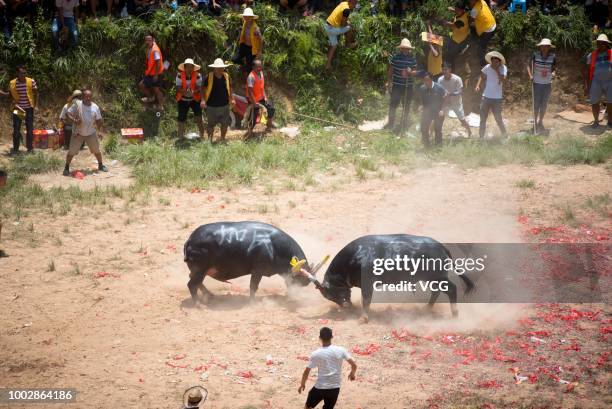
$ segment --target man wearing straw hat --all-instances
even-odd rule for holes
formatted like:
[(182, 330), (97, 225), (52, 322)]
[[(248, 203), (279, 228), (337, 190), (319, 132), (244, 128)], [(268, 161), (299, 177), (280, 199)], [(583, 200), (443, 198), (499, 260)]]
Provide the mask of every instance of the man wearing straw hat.
[(485, 137), (487, 118), (491, 110), (503, 137), (507, 137), (507, 133), (502, 116), (503, 94), (503, 85), (507, 77), (507, 70), (505, 58), (502, 54), (496, 51), (493, 51), (486, 54), (485, 58), (487, 65), (481, 71), (481, 75), (478, 80), (475, 90), (479, 92), (481, 88), (481, 84), (484, 79), (485, 84), (480, 107), (480, 127), (479, 132), (481, 140)]
[(243, 23), (238, 43), (238, 47), (232, 61), (236, 64), (243, 65), (243, 70), (248, 73), (252, 70), (252, 65), (255, 58), (261, 59), (263, 40), (260, 30), (255, 20), (259, 18), (250, 7), (246, 7), (242, 15)]
[(596, 49), (587, 55), (585, 74), (585, 95), (589, 95), (589, 100), (592, 105), (592, 110), (594, 121), (591, 127), (596, 128), (599, 126), (599, 120), (600, 100), (605, 96), (607, 105), (608, 127), (612, 129), (612, 50), (610, 49), (611, 43), (605, 34), (600, 34), (596, 41)]
[(202, 77), (199, 71), (201, 67), (194, 63), (194, 59), (188, 58), (182, 63), (178, 67), (179, 72), (176, 78), (176, 87), (177, 91), (176, 96), (178, 115), (177, 121), (178, 135), (179, 139), (184, 138), (185, 128), (185, 123), (189, 109), (193, 111), (195, 119), (199, 132), (200, 138), (204, 138), (204, 126), (202, 118), (202, 108), (204, 103), (202, 100)]
[(225, 142), (225, 137), (229, 126), (231, 122), (230, 111), (230, 106), (235, 104), (233, 97), (230, 76), (224, 71), (227, 66), (220, 57), (208, 66), (214, 69), (209, 73), (203, 85), (204, 93), (204, 98), (202, 102), (202, 107), (206, 109), (207, 119), (207, 132), (210, 142), (213, 142), (214, 129), (217, 124), (220, 125), (221, 131), (220, 143)]
[(403, 38), (397, 47), (398, 51), (389, 60), (386, 88), (388, 89), (390, 96), (390, 103), (388, 119), (385, 129), (396, 130), (394, 129), (396, 110), (401, 102), (404, 114), (402, 118), (404, 122), (401, 127), (405, 128), (409, 113), (414, 91), (414, 78), (416, 74), (417, 63), (412, 51), (414, 48), (411, 43), (407, 38)]
[(82, 97), (82, 91), (78, 89), (73, 91), (73, 92), (63, 107), (59, 117), (64, 133), (64, 150), (68, 150), (70, 145), (73, 124), (67, 114), (70, 107), (75, 103), (74, 99), (80, 100)]
[(532, 83), (533, 112), (534, 116), (534, 132), (545, 132), (543, 120), (551, 93), (553, 76), (556, 65), (556, 55), (550, 51), (554, 46), (549, 39), (544, 38), (536, 45), (539, 49), (535, 52), (527, 65), (527, 72)]

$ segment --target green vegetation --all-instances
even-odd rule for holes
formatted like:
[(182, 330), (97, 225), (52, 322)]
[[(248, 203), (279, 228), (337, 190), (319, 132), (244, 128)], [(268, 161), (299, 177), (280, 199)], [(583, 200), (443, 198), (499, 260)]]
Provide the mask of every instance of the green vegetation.
[(603, 217), (609, 217), (611, 213), (610, 212), (610, 206), (612, 203), (612, 199), (608, 193), (597, 195), (590, 197), (586, 200), (586, 206), (591, 209), (596, 211)]
[(535, 188), (535, 181), (531, 179), (521, 179), (516, 183), (516, 187), (523, 189), (531, 189)]
[[(105, 140), (104, 148), (107, 154), (133, 167), (136, 184), (130, 188), (106, 187), (85, 191), (75, 187), (46, 189), (26, 181), (31, 174), (61, 171), (62, 159), (41, 153), (18, 157), (10, 162), (8, 186), (0, 191), (0, 215), (20, 219), (28, 209), (43, 209), (51, 215), (66, 215), (74, 205), (102, 205), (112, 210), (115, 199), (129, 206), (151, 186), (172, 186), (182, 188), (204, 188), (219, 183), (229, 189), (236, 185), (261, 184), (269, 196), (281, 190), (295, 191), (318, 185), (318, 174), (335, 175), (347, 168), (349, 176), (359, 179), (388, 177), (383, 166), (391, 165), (403, 170), (439, 162), (453, 163), (468, 168), (516, 163), (526, 165), (541, 163), (564, 165), (604, 163), (612, 157), (612, 136), (602, 136), (597, 141), (573, 136), (551, 140), (546, 146), (540, 137), (517, 137), (505, 142), (460, 141), (430, 152), (422, 152), (416, 139), (395, 137), (386, 132), (361, 133), (350, 129), (327, 131), (308, 122), (303, 123), (300, 137), (290, 141), (273, 136), (256, 143), (231, 143), (220, 147), (198, 142), (186, 149), (178, 149), (171, 141), (176, 127), (174, 105), (168, 97), (167, 113), (161, 121), (159, 138), (140, 145), (121, 145), (116, 133)], [(15, 23), (13, 41), (8, 45), (0, 35), (0, 88), (5, 89), (16, 64), (25, 64), (41, 89), (41, 108), (59, 107), (75, 87), (92, 86), (111, 130), (144, 123), (136, 84), (142, 75), (145, 54), (142, 36), (151, 30), (173, 66), (167, 79), (171, 78), (177, 64), (188, 56), (205, 64), (220, 56), (228, 61), (233, 53), (242, 20), (237, 13), (226, 13), (216, 20), (183, 6), (175, 14), (168, 9), (160, 10), (147, 22), (137, 19), (89, 19), (80, 25), (80, 46), (63, 57), (52, 56), (49, 22), (40, 16), (34, 28), (19, 18)], [(416, 45), (428, 19), (451, 15), (446, 9), (452, 0), (425, 0), (422, 6), (412, 11), (402, 21), (385, 15), (369, 16), (367, 6), (350, 18), (357, 34), (357, 48), (349, 50), (343, 46), (336, 55), (333, 73), (323, 74), (327, 41), (320, 18), (305, 18), (279, 13), (276, 6), (260, 3), (255, 6), (265, 39), (265, 64), (269, 81), (292, 100), (294, 112), (347, 123), (382, 117), (387, 106), (382, 90), (388, 58), (401, 37), (409, 37)], [(534, 7), (526, 15), (497, 12), (499, 30), (493, 43), (507, 53), (523, 50), (525, 43), (547, 36), (560, 46), (582, 51), (591, 46), (591, 34), (581, 6), (570, 6), (562, 15), (544, 16)], [(276, 101), (281, 122), (290, 115), (281, 101)], [(231, 70), (236, 88), (242, 87), (238, 66)], [(168, 207), (170, 200), (160, 197), (159, 204)], [(437, 33), (445, 32), (440, 26), (433, 26)], [(275, 210), (261, 208), (260, 213)]]
[[(0, 190), (0, 215), (20, 219), (28, 209), (43, 209), (52, 216), (68, 214), (73, 206), (111, 206), (110, 199), (122, 200), (125, 207), (145, 197), (151, 187), (207, 188), (220, 185), (229, 189), (237, 185), (250, 185), (256, 183), (263, 187), (266, 194), (272, 195), (279, 189), (291, 191), (318, 185), (317, 175), (334, 175), (343, 167), (358, 180), (387, 177), (381, 167), (391, 165), (403, 171), (440, 162), (452, 163), (467, 168), (517, 163), (529, 166), (542, 163), (563, 165), (604, 163), (612, 158), (612, 135), (608, 134), (595, 141), (582, 137), (565, 137), (553, 139), (545, 145), (542, 137), (513, 137), (506, 142), (469, 140), (448, 144), (436, 150), (422, 152), (419, 142), (413, 138), (398, 138), (386, 132), (357, 132), (352, 130), (330, 131), (306, 127), (304, 134), (292, 141), (273, 136), (256, 143), (230, 143), (226, 145), (211, 145), (207, 143), (195, 143), (188, 149), (177, 149), (171, 141), (163, 138), (138, 145), (107, 143), (114, 148), (110, 155), (131, 166), (136, 180), (135, 185), (125, 188), (110, 186), (83, 190), (77, 187), (43, 189), (40, 185), (26, 182), (29, 175), (49, 171), (60, 173), (62, 163), (57, 157), (39, 152), (33, 155), (18, 156), (11, 164), (7, 186)], [(606, 197), (591, 199), (592, 208), (606, 208)], [(518, 187), (533, 188), (533, 181), (519, 181)], [(159, 204), (168, 206), (171, 202), (163, 197), (158, 199)], [(261, 207), (257, 212), (264, 213), (274, 210)]]
[[(50, 24), (40, 15), (34, 29), (20, 18), (15, 21), (13, 41), (8, 45), (0, 35), (0, 87), (5, 88), (16, 64), (24, 63), (41, 88), (42, 107), (60, 105), (75, 87), (92, 86), (105, 113), (107, 123), (114, 128), (143, 122), (139, 117), (140, 106), (136, 84), (142, 76), (145, 55), (143, 37), (146, 32), (153, 31), (166, 57), (173, 65), (167, 78), (170, 82), (177, 65), (187, 57), (206, 64), (219, 56), (229, 61), (234, 50), (242, 21), (237, 12), (226, 12), (219, 18), (215, 19), (186, 7), (180, 7), (175, 13), (166, 8), (158, 10), (147, 23), (137, 18), (87, 20), (80, 25), (80, 46), (65, 56), (54, 57), (51, 48)], [(342, 47), (337, 54), (332, 73), (322, 75), (327, 43), (322, 18), (302, 18), (292, 14), (279, 13), (276, 5), (257, 3), (255, 7), (265, 40), (264, 56), (269, 79), (291, 98), (296, 112), (328, 119), (356, 122), (364, 118), (380, 117), (385, 104), (383, 86), (388, 58), (401, 37), (409, 37), (417, 46), (416, 54), (423, 55), (418, 34), (426, 29), (426, 21), (433, 18), (452, 17), (447, 8), (453, 0), (425, 0), (422, 6), (414, 8), (402, 21), (385, 15), (370, 16), (365, 0), (361, 11), (352, 15), (351, 21), (356, 30), (357, 47), (351, 50)], [(498, 28), (493, 45), (508, 53), (523, 50), (525, 45), (545, 36), (560, 46), (580, 52), (592, 46), (590, 28), (581, 6), (567, 6), (566, 13), (544, 17), (535, 6), (526, 15), (497, 12)], [(159, 129), (162, 135), (174, 132), (174, 107), (169, 97), (168, 112)], [(238, 67), (232, 67), (231, 72), (237, 89), (243, 86)], [(277, 100), (280, 122), (287, 118), (287, 109)], [(446, 29), (434, 23), (434, 31), (446, 34)]]

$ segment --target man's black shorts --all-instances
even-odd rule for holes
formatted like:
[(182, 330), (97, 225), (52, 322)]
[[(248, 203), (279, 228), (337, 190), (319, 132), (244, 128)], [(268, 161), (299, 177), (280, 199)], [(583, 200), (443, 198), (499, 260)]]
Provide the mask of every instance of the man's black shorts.
[(150, 88), (157, 87), (161, 87), (161, 79), (159, 75), (158, 76), (158, 80), (156, 81), (153, 80), (153, 76), (147, 75), (143, 77), (143, 83), (145, 87)]
[(340, 388), (328, 389), (318, 389), (314, 387), (309, 391), (307, 399), (306, 404), (307, 408), (314, 408), (322, 401), (324, 402), (323, 409), (333, 409), (335, 405), (339, 395)]
[(177, 106), (178, 104), (178, 122), (185, 122), (187, 117), (188, 112), (190, 108), (192, 109), (195, 117), (202, 116), (202, 110), (199, 102), (194, 100), (189, 101), (179, 100)]

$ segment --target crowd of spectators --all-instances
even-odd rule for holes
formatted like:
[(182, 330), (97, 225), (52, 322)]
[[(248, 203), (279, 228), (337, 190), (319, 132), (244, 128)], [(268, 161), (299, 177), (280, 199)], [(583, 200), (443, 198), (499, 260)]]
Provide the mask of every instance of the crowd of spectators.
[[(37, 13), (41, 10), (44, 17), (53, 21), (52, 29), (56, 46), (61, 30), (66, 26), (65, 35), (70, 34), (75, 44), (77, 37), (77, 26), (79, 19), (90, 17), (96, 19), (100, 16), (123, 17), (133, 16), (145, 18), (151, 13), (164, 5), (174, 8), (182, 6), (191, 7), (214, 16), (219, 16), (223, 9), (236, 9), (253, 6), (253, 0), (0, 0), (0, 28), (7, 39), (11, 37), (13, 22), (16, 17), (22, 17), (34, 24)], [(508, 9), (518, 12), (533, 7), (538, 7), (544, 14), (562, 12), (562, 6), (569, 3), (577, 5), (583, 4), (587, 15), (597, 31), (612, 26), (612, 0), (485, 0), (492, 9)], [(304, 16), (312, 16), (316, 13), (333, 9), (339, 1), (333, 0), (272, 0), (284, 11), (296, 10)], [(423, 0), (369, 0), (371, 14), (382, 12), (401, 18), (420, 6)]]

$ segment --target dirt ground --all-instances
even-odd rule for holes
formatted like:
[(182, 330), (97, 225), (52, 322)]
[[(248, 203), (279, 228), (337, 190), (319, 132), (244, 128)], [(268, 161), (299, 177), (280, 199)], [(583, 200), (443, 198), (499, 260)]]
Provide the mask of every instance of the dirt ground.
[[(204, 223), (225, 220), (258, 220), (274, 224), (296, 238), (312, 262), (334, 254), (355, 237), (371, 233), (404, 233), (428, 235), (442, 242), (518, 242), (539, 240), (532, 228), (562, 225), (563, 206), (569, 203), (575, 211), (576, 223), (563, 231), (582, 240), (609, 240), (612, 233), (611, 215), (588, 208), (584, 203), (595, 195), (611, 193), (612, 178), (606, 166), (548, 166), (463, 169), (446, 163), (389, 178), (333, 185), (325, 176), (318, 177), (319, 184), (300, 192), (282, 192), (269, 196), (259, 187), (191, 192), (173, 189), (154, 190), (150, 197), (131, 203), (109, 198), (110, 207), (74, 208), (70, 215), (53, 217), (41, 212), (4, 226), (2, 247), (9, 256), (0, 260), (1, 281), (0, 386), (25, 387), (72, 387), (78, 390), (77, 408), (178, 407), (185, 388), (199, 383), (210, 391), (205, 408), (302, 408), (306, 396), (296, 393), (306, 357), (318, 346), (318, 328), (326, 324), (335, 330), (334, 342), (350, 350), (359, 366), (356, 382), (344, 382), (337, 408), (393, 408), (502, 407), (603, 408), (612, 406), (609, 354), (612, 310), (609, 305), (460, 305), (459, 319), (452, 319), (446, 302), (437, 305), (434, 316), (424, 315), (418, 305), (374, 305), (370, 324), (359, 325), (357, 315), (338, 311), (311, 286), (296, 291), (290, 299), (280, 278), (263, 279), (255, 304), (248, 301), (248, 276), (227, 284), (208, 279), (204, 282), (218, 297), (202, 309), (186, 308), (188, 271), (183, 261), (182, 246), (193, 229)], [(109, 174), (74, 181), (57, 175), (38, 175), (35, 180), (45, 187), (68, 183), (129, 184), (129, 169), (114, 163)], [(522, 179), (533, 179), (536, 187), (522, 190), (515, 184)], [(91, 156), (79, 154), (77, 166), (91, 167)], [(527, 378), (519, 384), (515, 383), (513, 367)], [(359, 304), (359, 293), (353, 292), (354, 303)]]

